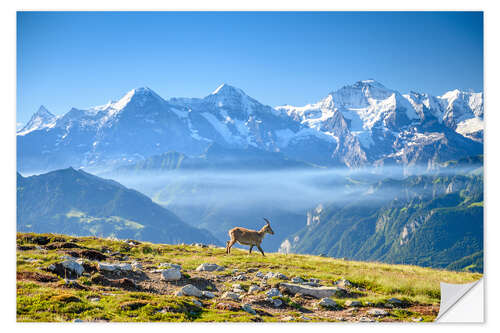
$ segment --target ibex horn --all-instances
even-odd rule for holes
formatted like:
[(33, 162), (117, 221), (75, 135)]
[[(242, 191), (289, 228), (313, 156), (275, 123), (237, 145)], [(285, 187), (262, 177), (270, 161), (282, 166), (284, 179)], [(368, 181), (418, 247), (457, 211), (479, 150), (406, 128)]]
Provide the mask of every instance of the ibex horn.
[(269, 226), (270, 222), (268, 219), (264, 218), (263, 218)]

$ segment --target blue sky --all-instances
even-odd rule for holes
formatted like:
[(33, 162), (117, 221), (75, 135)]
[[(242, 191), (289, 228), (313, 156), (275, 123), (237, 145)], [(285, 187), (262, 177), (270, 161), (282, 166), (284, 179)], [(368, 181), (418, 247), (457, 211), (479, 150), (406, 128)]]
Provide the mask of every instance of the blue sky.
[(17, 18), (17, 112), (19, 122), (26, 122), (42, 103), (54, 114), (66, 113), (71, 107), (85, 108), (118, 99), (129, 90), (146, 85), (164, 97), (204, 97), (224, 82), (238, 87), (261, 102), (272, 106), (284, 104), (301, 105), (318, 101), (331, 91), (363, 79), (374, 78), (388, 87), (405, 92), (412, 90), (438, 95), (456, 88), (483, 91), (483, 15), (479, 12), (441, 12), (401, 13), (394, 12), (348, 13), (339, 12), (299, 13), (175, 13), (145, 12), (137, 13), (19, 12)]

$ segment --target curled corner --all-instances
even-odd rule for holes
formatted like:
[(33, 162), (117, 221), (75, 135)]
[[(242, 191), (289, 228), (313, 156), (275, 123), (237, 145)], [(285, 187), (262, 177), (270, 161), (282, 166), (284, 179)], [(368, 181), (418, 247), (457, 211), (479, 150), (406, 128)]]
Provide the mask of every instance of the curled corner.
[[(435, 320), (437, 322), (468, 322), (469, 320), (464, 317), (458, 320), (454, 319), (450, 320), (444, 320), (444, 317), (448, 317), (450, 310), (456, 306), (461, 300), (465, 296), (477, 285), (479, 284), (483, 285), (483, 280), (481, 279), (472, 283), (460, 284), (452, 284), (441, 282), (440, 284), (441, 294), (440, 309), (438, 315)], [(482, 293), (482, 288), (481, 291), (481, 297), (477, 300), (481, 304), (470, 304), (468, 305), (477, 309), (476, 305), (481, 305), (481, 313), (482, 311), (482, 304), (483, 300)], [(474, 322), (477, 320), (471, 320)]]

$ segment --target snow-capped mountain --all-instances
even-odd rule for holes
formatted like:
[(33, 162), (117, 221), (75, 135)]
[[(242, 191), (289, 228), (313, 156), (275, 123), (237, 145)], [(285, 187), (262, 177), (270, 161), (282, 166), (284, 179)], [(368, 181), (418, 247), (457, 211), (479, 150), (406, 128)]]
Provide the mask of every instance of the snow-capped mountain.
[(452, 158), (458, 155), (481, 152), (483, 147), (467, 139), (482, 142), (483, 120), (483, 112), (482, 93), (472, 93), (455, 90), (438, 97), (413, 92), (403, 95), (396, 91), (388, 88), (374, 80), (363, 80), (343, 87), (331, 93), (321, 101), (301, 107), (287, 105), (275, 107), (301, 123), (334, 138), (339, 142), (337, 151), (342, 150), (340, 156), (346, 165), (372, 163), (379, 164), (396, 162), (406, 164), (439, 161), (440, 153)]
[(357, 166), (389, 163), (412, 164), (461, 157), (482, 152), (482, 144), (472, 140), (481, 141), (482, 135), (482, 94), (459, 92), (451, 92), (439, 97), (413, 93), (403, 95), (373, 80), (365, 80), (344, 87), (330, 94), (320, 102), (302, 107), (284, 106), (274, 108), (260, 103), (240, 89), (224, 84), (204, 98), (173, 98), (165, 100), (149, 88), (132, 89), (119, 100), (85, 110), (74, 108), (58, 118), (41, 106), (26, 126), (18, 132), (18, 167), (24, 171), (39, 171), (70, 166), (84, 167), (127, 164), (172, 151), (192, 156), (203, 155), (212, 144), (233, 149), (257, 149), (267, 152), (278, 152), (290, 159), (325, 166)]
[(18, 131), (18, 135), (24, 135), (32, 131), (46, 128), (52, 126), (57, 117), (51, 113), (42, 105), (38, 110), (38, 111), (34, 113), (27, 124)]

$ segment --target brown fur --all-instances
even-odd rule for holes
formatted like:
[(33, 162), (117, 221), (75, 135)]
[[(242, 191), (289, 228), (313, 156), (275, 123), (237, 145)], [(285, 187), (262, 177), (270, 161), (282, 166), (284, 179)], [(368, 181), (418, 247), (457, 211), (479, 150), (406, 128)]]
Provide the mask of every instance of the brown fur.
[(237, 242), (242, 245), (250, 245), (249, 254), (251, 254), (254, 245), (255, 247), (256, 245), (264, 257), (265, 255), (260, 245), (266, 233), (273, 234), (275, 233), (270, 226), (270, 221), (264, 218), (267, 224), (258, 231), (248, 229), (240, 227), (236, 227), (228, 231), (231, 240), (226, 243), (226, 253), (230, 254), (231, 247)]

